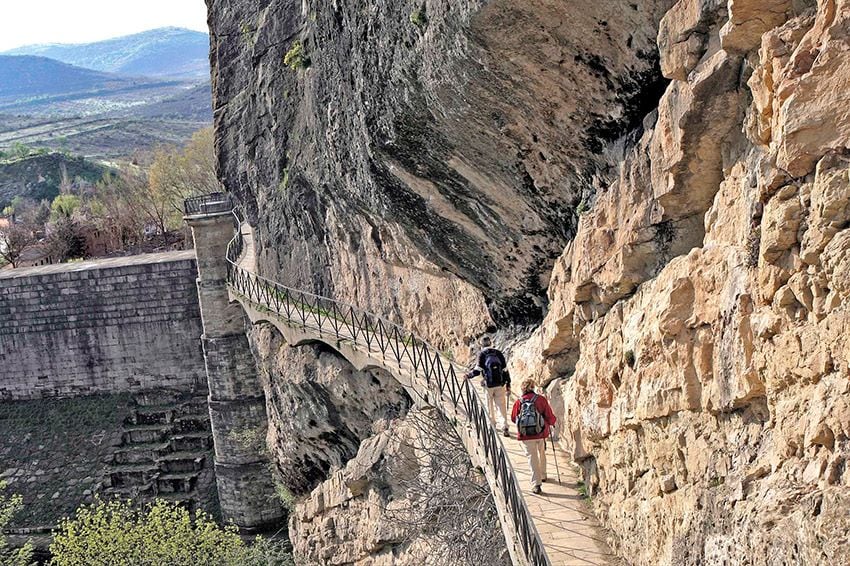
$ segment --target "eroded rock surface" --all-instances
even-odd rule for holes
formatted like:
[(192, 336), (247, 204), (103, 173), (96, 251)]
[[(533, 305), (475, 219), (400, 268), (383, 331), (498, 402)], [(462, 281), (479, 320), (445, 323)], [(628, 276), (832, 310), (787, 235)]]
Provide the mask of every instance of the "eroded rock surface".
[(507, 566), (510, 561), (492, 498), (483, 475), (473, 467), (451, 425), (432, 410), (412, 410), (406, 418), (391, 422), (386, 429), (363, 443), (355, 457), (318, 487), (294, 509), (290, 521), (290, 531), (294, 534), (294, 551), (300, 563), (330, 565), (344, 564), (398, 566), (423, 564), (453, 566), (484, 564), (496, 566)]
[(616, 533), (619, 552), (633, 564), (832, 564), (849, 562), (846, 534), (850, 528), (850, 409), (850, 314), (847, 301), (850, 182), (850, 136), (845, 130), (844, 80), (850, 59), (850, 5), (843, 3), (730, 2), (728, 6), (682, 1), (663, 19), (660, 40), (662, 68), (674, 80), (661, 100), (657, 119), (622, 162), (621, 175), (581, 219), (576, 237), (556, 265), (550, 288), (551, 307), (545, 322), (514, 359), (516, 372), (554, 379), (549, 388), (564, 419), (564, 438), (593, 488), (599, 517)]
[[(640, 2), (539, 0), (519, 3), (512, 1), (381, 1), (364, 6), (357, 2), (209, 2), (213, 49), (215, 119), (222, 181), (241, 197), (256, 228), (262, 272), (285, 282), (331, 294), (411, 325), (441, 345), (452, 346), (496, 322), (503, 324), (539, 321), (550, 265), (575, 232), (576, 211), (593, 191), (594, 178), (609, 159), (601, 153), (606, 144), (634, 128), (654, 105), (664, 86), (655, 45), (658, 22), (672, 1), (646, 0)], [(299, 41), (310, 67), (293, 70), (282, 63), (284, 56)]]
[(357, 371), (335, 351), (324, 345), (308, 345), (293, 347), (285, 343), (277, 330), (269, 324), (261, 324), (252, 329), (251, 340), (266, 395), (269, 418), (268, 445), (282, 482), (290, 492), (297, 495), (310, 491), (336, 469), (340, 468), (357, 453), (361, 442), (382, 429), (386, 421), (406, 414), (410, 401), (403, 388), (388, 374), (379, 370)]

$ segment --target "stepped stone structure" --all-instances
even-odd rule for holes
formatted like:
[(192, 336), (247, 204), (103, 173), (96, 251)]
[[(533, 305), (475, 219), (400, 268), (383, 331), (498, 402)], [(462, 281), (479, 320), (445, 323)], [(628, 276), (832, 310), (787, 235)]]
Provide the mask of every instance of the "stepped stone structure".
[(190, 509), (202, 508), (209, 513), (213, 511), (208, 492), (215, 481), (211, 456), (212, 442), (206, 398), (172, 392), (152, 391), (136, 395), (120, 430), (120, 442), (115, 446), (105, 472), (104, 491), (107, 496), (148, 499), (157, 498), (180, 502)]
[(25, 510), (15, 515), (11, 533), (22, 541), (31, 536), (41, 549), (50, 543), (50, 534), (61, 519), (98, 496), (130, 498), (146, 501), (154, 497), (165, 498), (218, 516), (207, 386), (201, 342), (202, 324), (196, 289), (197, 270), (194, 251), (187, 250), (0, 271), (0, 432), (0, 480), (7, 482), (10, 492), (22, 494)]
[(260, 530), (277, 524), (284, 518), (284, 509), (275, 494), (272, 471), (264, 449), (267, 426), (265, 399), (245, 330), (244, 316), (240, 305), (229, 303), (226, 283), (227, 263), (224, 259), (228, 242), (233, 238), (234, 219), (229, 209), (225, 212), (187, 216), (186, 221), (191, 226), (195, 244), (199, 277), (197, 283), (204, 333), (202, 338), (209, 388), (209, 407), (214, 440), (216, 476), (222, 513), (225, 520), (232, 520), (244, 530)]

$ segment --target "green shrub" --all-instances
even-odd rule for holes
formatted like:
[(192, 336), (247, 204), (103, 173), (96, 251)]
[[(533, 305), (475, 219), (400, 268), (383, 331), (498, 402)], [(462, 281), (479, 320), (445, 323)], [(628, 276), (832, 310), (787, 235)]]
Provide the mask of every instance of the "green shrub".
[(74, 519), (67, 518), (62, 521), (50, 547), (52, 558), (50, 566), (104, 566), (116, 564), (131, 564), (135, 566), (191, 566), (206, 564), (221, 566), (266, 565), (278, 565), (291, 564), (290, 558), (279, 545), (261, 539), (249, 546), (239, 535), (236, 526), (219, 527), (207, 514), (198, 511), (193, 518), (188, 511), (177, 504), (159, 500), (151, 505), (136, 507), (129, 502), (113, 500), (108, 502), (101, 501), (79, 508)]
[(51, 205), (51, 218), (53, 221), (64, 218), (70, 218), (81, 205), (81, 200), (79, 196), (72, 194), (59, 194), (53, 201)]
[(293, 493), (283, 483), (277, 480), (274, 483), (275, 493), (281, 503), (286, 510), (291, 513), (294, 509), (296, 504), (296, 499)]
[(410, 15), (410, 22), (419, 28), (423, 29), (427, 26), (428, 20), (427, 18), (425, 5), (423, 4), (418, 8), (413, 11)]
[(23, 547), (16, 549), (9, 548), (4, 532), (13, 517), (22, 507), (22, 497), (18, 495), (6, 496), (3, 492), (6, 487), (5, 482), (0, 481), (0, 566), (31, 566), (35, 564), (33, 560), (33, 545), (28, 541)]
[(310, 64), (310, 61), (306, 54), (305, 48), (300, 40), (294, 41), (289, 50), (284, 57), (284, 64), (293, 70), (304, 69), (308, 68)]
[(577, 215), (581, 215), (589, 210), (589, 207), (587, 202), (585, 198), (582, 198), (578, 204), (577, 205), (575, 209)]

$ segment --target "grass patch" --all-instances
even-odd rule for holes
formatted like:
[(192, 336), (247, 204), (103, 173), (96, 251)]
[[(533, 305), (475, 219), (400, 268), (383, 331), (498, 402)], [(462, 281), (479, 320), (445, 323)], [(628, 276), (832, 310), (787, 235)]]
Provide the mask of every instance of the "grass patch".
[(268, 454), (266, 442), (266, 428), (261, 426), (259, 427), (247, 427), (240, 429), (231, 430), (228, 434), (229, 439), (235, 443), (243, 450), (264, 456)]
[(589, 488), (583, 481), (579, 481), (577, 485), (577, 490), (587, 504), (592, 504), (592, 497)]
[(575, 211), (577, 215), (581, 215), (589, 211), (589, 205), (586, 199), (582, 198), (576, 206)]

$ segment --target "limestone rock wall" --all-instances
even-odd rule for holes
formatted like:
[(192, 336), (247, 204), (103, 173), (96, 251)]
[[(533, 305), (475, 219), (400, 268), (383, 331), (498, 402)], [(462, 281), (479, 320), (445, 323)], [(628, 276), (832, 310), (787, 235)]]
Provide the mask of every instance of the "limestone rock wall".
[(846, 2), (703, 2), (682, 0), (663, 18), (659, 38), (662, 68), (672, 81), (641, 138), (624, 158), (618, 179), (598, 195), (591, 210), (580, 219), (577, 236), (557, 262), (549, 290), (551, 308), (540, 330), (519, 349), (514, 371), (553, 380), (549, 390), (562, 406), (563, 436), (593, 489), (596, 510), (618, 537), (618, 551), (634, 564), (836, 564), (850, 561), (846, 544), (850, 513), (850, 474), (846, 471), (850, 433), (850, 318), (847, 291), (850, 230), (850, 137), (843, 99), (850, 76), (850, 5)]
[[(396, 566), (421, 564), (455, 566), (471, 566), (477, 564), (507, 566), (510, 562), (506, 545), (498, 524), (496, 509), (483, 476), (475, 470), (449, 423), (430, 410), (410, 411), (407, 418), (390, 421), (382, 431), (361, 444), (356, 456), (317, 487), (292, 512), (289, 531), (298, 535), (294, 542), (294, 553), (300, 565), (362, 564)], [(459, 501), (465, 506), (464, 512), (459, 512)]]
[(388, 374), (380, 370), (358, 372), (340, 355), (327, 346), (317, 344), (293, 347), (285, 343), (277, 330), (269, 324), (261, 324), (252, 329), (250, 337), (266, 397), (269, 422), (268, 444), (281, 481), (291, 493), (298, 495), (308, 492), (356, 455), (361, 442), (380, 430), (387, 419), (404, 417), (411, 402), (402, 386)]

